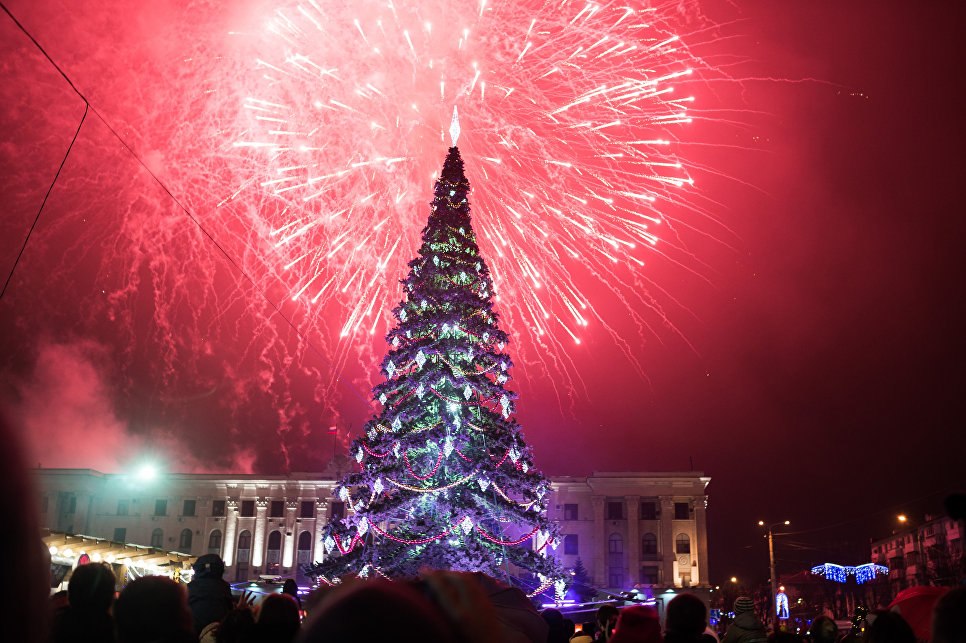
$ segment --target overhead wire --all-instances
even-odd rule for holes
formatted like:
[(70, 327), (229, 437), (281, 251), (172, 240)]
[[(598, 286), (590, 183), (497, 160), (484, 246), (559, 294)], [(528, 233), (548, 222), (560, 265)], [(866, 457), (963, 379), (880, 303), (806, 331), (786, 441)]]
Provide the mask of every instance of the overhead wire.
[[(225, 248), (217, 240), (187, 206), (172, 192), (161, 178), (157, 176), (132, 147), (117, 131), (75, 84), (69, 76), (38, 41), (14, 15), (2, 0), (0, 0), (0, 8), (48, 61), (85, 105), (84, 114), (65, 155), (35, 217), (13, 266), (0, 293), (1, 299), (10, 282), (53, 189), (70, 154), (88, 114), (93, 114), (108, 130), (111, 134), (151, 177), (202, 233), (218, 250), (228, 262), (261, 296), (271, 308), (298, 336), (313, 353), (333, 367), (332, 361), (306, 337), (294, 322), (285, 315), (280, 306), (268, 296), (267, 292), (259, 287), (255, 281)], [(369, 401), (356, 387), (349, 384), (337, 375), (334, 379), (355, 395), (364, 405), (369, 406)]]

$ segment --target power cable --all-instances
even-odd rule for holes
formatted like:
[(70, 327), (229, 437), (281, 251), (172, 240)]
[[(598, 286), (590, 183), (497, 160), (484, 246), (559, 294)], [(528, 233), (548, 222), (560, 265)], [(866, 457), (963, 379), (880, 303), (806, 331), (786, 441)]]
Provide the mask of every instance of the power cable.
[[(171, 199), (211, 242), (235, 270), (245, 278), (256, 292), (258, 292), (275, 313), (293, 330), (317, 356), (332, 366), (332, 361), (321, 352), (281, 310), (280, 306), (270, 299), (267, 293), (258, 286), (255, 281), (234, 258), (215, 238), (200, 221), (171, 191), (161, 178), (157, 176), (127, 142), (76, 86), (71, 79), (36, 39), (13, 14), (2, 0), (0, 0), (0, 7), (10, 18), (17, 27), (33, 44), (50, 63), (67, 83), (71, 89), (85, 104), (84, 116), (50, 186), (24, 242), (23, 246), (0, 294), (0, 299), (3, 296), (42, 212), (49, 196), (60, 175), (88, 113), (92, 113), (109, 131), (112, 135), (152, 178)], [(355, 387), (350, 385), (337, 376), (335, 379), (358, 398), (367, 407), (370, 403)]]

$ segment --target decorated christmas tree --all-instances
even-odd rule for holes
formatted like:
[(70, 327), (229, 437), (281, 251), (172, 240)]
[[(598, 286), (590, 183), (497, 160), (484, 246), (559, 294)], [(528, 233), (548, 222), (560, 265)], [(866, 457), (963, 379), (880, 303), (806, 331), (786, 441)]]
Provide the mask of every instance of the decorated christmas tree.
[(562, 591), (564, 573), (548, 550), (558, 543), (557, 527), (546, 518), (550, 482), (534, 467), (531, 452), (513, 415), (515, 394), (506, 388), (512, 361), (506, 351), (509, 336), (499, 328), (490, 275), (476, 242), (467, 196), (470, 189), (456, 143), (459, 130), (454, 111), (451, 146), (445, 161), (417, 257), (409, 263), (410, 273), (403, 281), (406, 298), (393, 312), (398, 324), (386, 335), (391, 347), (381, 366), (386, 379), (372, 390), (381, 408), (365, 425), (365, 435), (351, 443), (350, 452), (362, 469), (341, 479), (335, 492), (349, 510), (343, 519), (330, 522), (322, 535), (326, 559), (311, 566), (310, 572), (326, 583), (348, 574), (413, 577), (423, 568), (479, 571), (507, 580), (523, 577), (538, 578), (534, 593), (555, 585)]

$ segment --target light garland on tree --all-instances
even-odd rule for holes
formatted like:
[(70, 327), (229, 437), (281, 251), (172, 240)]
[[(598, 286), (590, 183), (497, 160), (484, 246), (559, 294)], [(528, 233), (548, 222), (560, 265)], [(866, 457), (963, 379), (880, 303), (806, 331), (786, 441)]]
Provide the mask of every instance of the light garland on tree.
[(350, 449), (361, 469), (342, 478), (335, 492), (355, 514), (323, 527), (323, 549), (342, 553), (312, 566), (310, 571), (329, 582), (344, 573), (393, 576), (414, 574), (425, 565), (489, 573), (504, 578), (511, 565), (539, 575), (542, 591), (566, 581), (562, 568), (548, 552), (558, 546), (558, 527), (546, 518), (548, 480), (535, 471), (530, 451), (513, 416), (516, 394), (504, 387), (509, 380), (510, 357), (503, 352), (509, 337), (496, 326), (492, 284), (470, 224), (466, 181), (456, 147), (448, 155), (418, 256), (410, 262), (411, 273), (404, 281), (406, 298), (393, 312), (399, 322), (386, 337), (391, 347), (380, 368), (387, 380), (373, 388), (373, 399), (381, 406)]

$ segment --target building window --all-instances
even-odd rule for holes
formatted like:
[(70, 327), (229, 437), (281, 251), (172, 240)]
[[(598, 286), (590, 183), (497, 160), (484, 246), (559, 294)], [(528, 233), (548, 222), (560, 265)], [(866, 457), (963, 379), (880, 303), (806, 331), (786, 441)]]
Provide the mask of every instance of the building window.
[(608, 544), (608, 552), (612, 554), (618, 554), (623, 553), (623, 543), (621, 534), (614, 533), (609, 537)]
[(212, 504), (212, 516), (217, 517), (221, 517), (225, 516), (226, 506), (226, 500), (214, 500)]
[(163, 545), (163, 531), (159, 528), (155, 528), (152, 533), (151, 538), (151, 547), (156, 548), (161, 548)]
[(330, 520), (339, 520), (345, 517), (345, 503), (341, 501), (330, 501), (331, 513)]
[(113, 537), (113, 542), (122, 543), (126, 543), (126, 528), (122, 527), (114, 528)]
[(281, 550), (282, 535), (280, 531), (275, 530), (270, 533), (267, 541), (266, 568), (265, 570), (267, 574), (277, 574), (280, 572)]
[(239, 534), (238, 540), (236, 562), (236, 580), (241, 581), (248, 579), (249, 563), (251, 556), (251, 531), (245, 530)]
[(310, 500), (306, 501), (302, 501), (300, 504), (300, 512), (299, 516), (302, 518), (315, 518), (315, 502)]
[(675, 502), (674, 505), (675, 519), (680, 520), (685, 520), (690, 519), (690, 508), (689, 503), (685, 502)]
[(609, 571), (609, 587), (618, 589), (623, 587), (623, 570), (618, 568), (611, 568)]
[(648, 533), (643, 535), (642, 540), (642, 554), (645, 556), (653, 556), (658, 554), (657, 546), (657, 539), (654, 533)]
[(240, 563), (248, 563), (251, 558), (251, 546), (252, 538), (250, 530), (243, 530), (239, 535), (238, 540), (236, 561)]
[(643, 501), (640, 506), (640, 519), (645, 520), (657, 520), (657, 507), (655, 502), (651, 501)]
[(299, 566), (311, 563), (311, 533), (307, 531), (303, 531), (299, 535), (297, 543), (297, 562)]
[(691, 552), (690, 539), (688, 535), (681, 533), (676, 537), (675, 546), (675, 550), (677, 554), (690, 554)]
[(269, 517), (275, 518), (279, 518), (284, 517), (284, 501), (271, 501), (270, 506)]
[(188, 500), (187, 499), (183, 501), (183, 508), (182, 515), (185, 516), (191, 517), (196, 515), (196, 500), (192, 499)]
[(640, 583), (647, 585), (657, 585), (659, 582), (659, 566), (642, 566), (640, 573)]
[(117, 504), (116, 515), (121, 516), (125, 516), (129, 515), (129, 500), (126, 499), (122, 500), (118, 500)]
[(681, 581), (682, 587), (687, 588), (691, 586), (691, 575), (688, 571), (688, 573), (681, 573)]
[(209, 536), (208, 547), (208, 553), (220, 555), (221, 554), (222, 538), (222, 532), (219, 530), (213, 530)]
[(564, 535), (564, 554), (569, 555), (578, 555), (579, 551), (578, 540), (578, 535), (572, 534)]
[(241, 510), (240, 517), (255, 517), (255, 500), (243, 500), (241, 503)]
[(155, 503), (154, 516), (165, 516), (167, 512), (167, 499), (157, 499)]
[(564, 509), (563, 520), (578, 520), (578, 505), (574, 503), (575, 504), (564, 504)]
[(624, 503), (621, 501), (607, 501), (607, 520), (620, 520), (624, 519)]
[(192, 531), (186, 528), (182, 530), (179, 540), (179, 546), (178, 551), (184, 553), (190, 553), (192, 544)]

